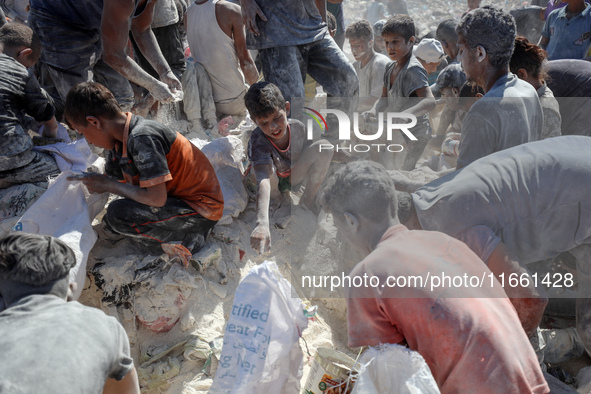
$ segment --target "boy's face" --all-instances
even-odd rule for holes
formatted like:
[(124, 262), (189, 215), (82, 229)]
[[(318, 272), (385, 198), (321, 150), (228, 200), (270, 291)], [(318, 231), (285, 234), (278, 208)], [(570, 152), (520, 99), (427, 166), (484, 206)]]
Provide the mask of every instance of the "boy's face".
[(470, 49), (467, 43), (462, 35), (459, 35), (457, 44), (458, 50), (458, 54), (457, 58), (460, 62), (463, 69), (466, 75), (468, 81), (472, 82), (476, 82), (476, 80), (479, 76), (481, 74), (480, 69), (481, 62), (478, 61), (477, 56), (478, 48)]
[(100, 120), (92, 116), (88, 116), (87, 119), (88, 123), (84, 126), (77, 124), (73, 122), (69, 122), (70, 127), (77, 131), (78, 133), (83, 135), (88, 142), (98, 147), (108, 150), (114, 149), (117, 141), (111, 137), (109, 133), (101, 129), (101, 125)]
[(382, 34), (386, 47), (387, 52), (390, 59), (394, 61), (398, 61), (402, 59), (408, 55), (412, 48), (414, 43), (414, 37), (411, 37), (407, 43), (402, 36), (396, 34), (385, 33), (387, 34)]
[(275, 111), (268, 115), (259, 117), (254, 117), (254, 120), (258, 127), (262, 130), (265, 135), (274, 140), (278, 141), (283, 139), (287, 134), (287, 130), (288, 122), (287, 117), (290, 107), (289, 102), (286, 102), (285, 109), (275, 109)]
[(385, 44), (384, 39), (381, 35), (377, 36), (377, 34), (374, 38), (374, 49), (375, 51), (380, 53), (384, 52), (386, 48)]
[(338, 236), (342, 237), (358, 251), (362, 255), (367, 253), (364, 249), (363, 245), (361, 241), (362, 235), (356, 233), (353, 228), (348, 222), (348, 218), (342, 213), (338, 212), (332, 212), (333, 222), (338, 231)]
[(459, 102), (458, 98), (459, 94), (458, 90), (451, 87), (445, 87), (440, 90), (441, 96), (443, 100), (451, 110), (455, 111), (460, 108), (459, 107)]
[(351, 49), (352, 54), (356, 61), (363, 62), (367, 61), (370, 59), (373, 52), (372, 51), (373, 40), (367, 40), (359, 38), (351, 38), (349, 41)]

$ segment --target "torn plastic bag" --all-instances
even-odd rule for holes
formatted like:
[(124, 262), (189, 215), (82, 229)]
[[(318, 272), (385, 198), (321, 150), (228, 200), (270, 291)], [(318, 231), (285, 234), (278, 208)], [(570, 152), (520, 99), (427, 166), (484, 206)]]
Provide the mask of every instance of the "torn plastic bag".
[(223, 347), (215, 377), (209, 393), (299, 393), (301, 379), (303, 372), (303, 354), (299, 344), (299, 335), (307, 326), (307, 319), (304, 314), (304, 305), (298, 297), (292, 298), (290, 283), (279, 274), (276, 262), (267, 261), (253, 268), (240, 283), (236, 291), (233, 305), (225, 330)]
[(426, 362), (420, 354), (405, 347), (394, 344), (385, 344), (378, 347), (370, 347), (364, 352), (359, 361), (359, 373), (352, 394), (375, 394), (386, 393), (409, 394), (436, 394), (440, 393), (439, 389)]
[[(14, 229), (36, 234), (50, 235), (58, 238), (63, 241), (73, 250), (76, 257), (76, 264), (70, 271), (70, 283), (77, 282), (77, 288), (74, 295), (74, 299), (78, 299), (85, 283), (86, 275), (86, 265), (89, 253), (96, 241), (97, 237), (92, 227), (91, 222), (97, 212), (91, 212), (82, 183), (67, 181), (68, 176), (75, 175), (70, 170), (62, 173), (55, 179), (51, 181), (48, 190), (24, 213)], [(101, 196), (93, 196), (89, 199), (93, 201)], [(106, 196), (104, 196), (102, 207), (106, 201)], [(98, 209), (101, 204), (96, 204)]]
[(207, 156), (215, 170), (224, 198), (224, 209), (222, 218), (218, 222), (219, 225), (232, 223), (232, 217), (237, 217), (246, 207), (248, 203), (248, 194), (244, 186), (242, 179), (244, 170), (242, 163), (244, 156), (244, 147), (239, 137), (232, 136), (216, 139), (202, 148), (202, 152)]

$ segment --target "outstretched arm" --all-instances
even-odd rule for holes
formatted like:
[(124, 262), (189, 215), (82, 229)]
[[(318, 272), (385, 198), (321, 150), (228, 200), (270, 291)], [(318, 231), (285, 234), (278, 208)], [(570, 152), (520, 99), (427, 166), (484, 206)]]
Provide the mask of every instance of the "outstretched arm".
[(418, 117), (426, 114), (434, 109), (436, 105), (436, 102), (431, 90), (427, 85), (418, 89), (413, 92), (418, 97), (425, 98), (417, 104), (412, 107), (408, 108), (405, 112), (411, 113)]
[(251, 247), (259, 253), (263, 253), (269, 251), (271, 246), (271, 242), (269, 226), (269, 210), (271, 191), (271, 184), (270, 179), (274, 168), (269, 164), (252, 166), (255, 174), (258, 188), (257, 191), (256, 205), (257, 217), (256, 226), (251, 235)]
[[(129, 20), (135, 8), (134, 0), (104, 0), (102, 20), (101, 24), (102, 40), (104, 48), (103, 58), (108, 64), (125, 77), (132, 82), (147, 89), (158, 101), (165, 101), (173, 99), (172, 93), (166, 84), (155, 79), (147, 73), (124, 52), (128, 41)], [(153, 65), (157, 64), (156, 70), (160, 75), (169, 68), (161, 53), (150, 28), (138, 37), (134, 30), (134, 35), (142, 52)], [(146, 23), (147, 19), (151, 19), (154, 3), (150, 3), (146, 8), (140, 22), (134, 21), (134, 23)], [(131, 29), (138, 30), (137, 25)], [(158, 61), (152, 62), (156, 57)], [(154, 42), (148, 43), (151, 39)]]
[(248, 84), (252, 85), (258, 81), (259, 77), (259, 73), (253, 60), (249, 52), (246, 47), (246, 37), (245, 30), (242, 18), (242, 14), (239, 7), (233, 4), (229, 3), (228, 13), (228, 19), (230, 20), (234, 42), (241, 69)]

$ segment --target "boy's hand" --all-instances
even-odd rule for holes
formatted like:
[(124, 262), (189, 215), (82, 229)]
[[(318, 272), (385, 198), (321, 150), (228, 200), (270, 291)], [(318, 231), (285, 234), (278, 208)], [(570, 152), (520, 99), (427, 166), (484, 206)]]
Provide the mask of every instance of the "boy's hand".
[(257, 253), (261, 254), (269, 251), (271, 246), (271, 240), (270, 233), (268, 225), (258, 225), (253, 231), (250, 238), (251, 246)]
[(80, 181), (87, 187), (88, 191), (92, 194), (101, 194), (112, 190), (111, 186), (113, 182), (118, 183), (115, 180), (110, 178), (105, 175), (97, 173), (82, 173), (84, 174), (71, 176), (67, 178), (70, 181)]
[(256, 36), (258, 36), (260, 33), (257, 27), (256, 20), (257, 14), (263, 21), (267, 21), (266, 17), (258, 5), (254, 0), (241, 0), (240, 2), (243, 19), (244, 26)]
[(182, 90), (182, 86), (180, 82), (171, 70), (168, 70), (167, 72), (161, 75), (160, 74), (160, 78), (161, 82), (165, 83), (172, 91), (178, 90)]
[(155, 101), (164, 102), (174, 102), (174, 95), (169, 87), (166, 83), (160, 81), (156, 81), (152, 88), (149, 91), (152, 96), (157, 100)]

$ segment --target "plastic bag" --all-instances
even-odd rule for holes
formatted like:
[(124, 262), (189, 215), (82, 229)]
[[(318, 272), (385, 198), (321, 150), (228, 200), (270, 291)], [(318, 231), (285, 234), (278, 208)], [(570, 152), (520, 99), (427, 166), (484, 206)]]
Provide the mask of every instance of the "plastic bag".
[(290, 283), (281, 276), (274, 261), (267, 261), (252, 269), (241, 282), (236, 291), (231, 313), (225, 329), (224, 342), (218, 368), (210, 392), (215, 393), (299, 393), (301, 379), (303, 372), (303, 354), (299, 344), (299, 333), (307, 327), (307, 319), (304, 314), (304, 305), (299, 298), (292, 298)]
[(371, 347), (365, 351), (359, 361), (360, 366), (357, 378), (352, 394), (376, 394), (385, 393), (410, 394), (438, 394), (440, 391), (428, 366), (420, 354), (402, 346), (394, 344), (385, 344), (378, 347)]
[[(16, 230), (37, 234), (51, 235), (60, 239), (73, 249), (76, 259), (76, 265), (70, 270), (70, 283), (74, 282), (78, 285), (73, 298), (77, 300), (84, 286), (86, 275), (86, 265), (89, 253), (96, 241), (97, 237), (91, 225), (91, 220), (97, 212), (89, 212), (84, 188), (81, 182), (69, 182), (66, 177), (75, 174), (69, 170), (60, 174), (50, 185), (48, 189), (23, 215), (15, 227)], [(102, 206), (106, 201), (106, 195), (104, 200)]]
[(242, 162), (244, 155), (244, 147), (239, 137), (232, 136), (217, 139), (206, 145), (202, 148), (202, 152), (206, 155), (212, 164), (218, 178), (224, 199), (224, 208), (223, 215), (217, 224), (230, 224), (232, 221), (232, 217), (237, 217), (246, 207), (248, 203), (248, 194), (242, 180), (243, 169)]

